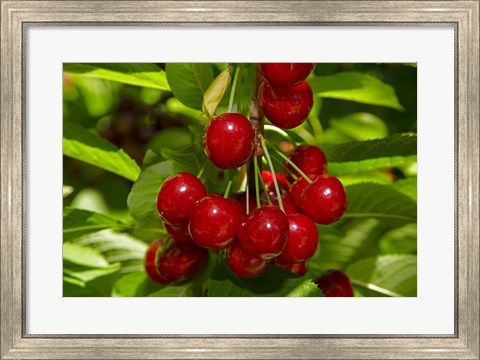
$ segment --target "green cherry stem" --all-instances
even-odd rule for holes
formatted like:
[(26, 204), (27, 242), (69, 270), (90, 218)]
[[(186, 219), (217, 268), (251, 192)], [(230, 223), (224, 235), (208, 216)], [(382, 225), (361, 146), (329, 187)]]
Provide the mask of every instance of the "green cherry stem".
[(284, 212), (285, 212), (282, 201), (281, 194), (277, 179), (276, 178), (276, 174), (273, 165), (273, 163), (269, 155), (269, 153), (265, 141), (262, 141), (264, 152), (267, 162), (271, 172), (274, 184), (280, 209)]
[(228, 199), (229, 194), (231, 186), (232, 186), (232, 182), (234, 181), (231, 180), (229, 181), (224, 194), (224, 198), (227, 199)]
[(295, 174), (279, 159), (276, 154), (271, 154), (271, 156), (272, 160), (276, 162), (278, 164), (295, 180), (298, 178), (296, 174)]
[(238, 81), (240, 65), (237, 65), (236, 68), (234, 77), (231, 90), (229, 101), (228, 109), (228, 113), (231, 113), (233, 108), (233, 104), (236, 90), (237, 83)]
[(255, 186), (256, 198), (257, 208), (261, 208), (260, 201), (259, 185), (258, 180), (258, 161), (257, 156), (254, 156), (254, 166)]
[(261, 183), (263, 191), (266, 197), (268, 205), (271, 206), (272, 204), (271, 200), (266, 188), (266, 185), (261, 174), (261, 173), (260, 169), (257, 169), (257, 174), (259, 178), (259, 182)]
[(197, 178), (202, 179), (202, 177), (206, 169), (209, 164), (209, 161), (206, 161), (200, 170), (197, 175)]
[(306, 180), (309, 185), (310, 183), (311, 185), (312, 181), (299, 167), (286, 156), (278, 150), (272, 147), (270, 147), (273, 151), (283, 159), (289, 164)]

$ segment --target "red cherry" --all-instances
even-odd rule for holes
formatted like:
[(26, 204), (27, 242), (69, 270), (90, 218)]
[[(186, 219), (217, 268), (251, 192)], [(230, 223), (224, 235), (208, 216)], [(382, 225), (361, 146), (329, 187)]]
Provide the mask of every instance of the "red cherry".
[(319, 238), (317, 228), (313, 221), (303, 214), (292, 214), (287, 216), (289, 223), (289, 234), (284, 249), (279, 258), (289, 263), (303, 262), (314, 255), (319, 242)]
[(156, 264), (157, 256), (157, 251), (159, 247), (163, 242), (160, 238), (152, 242), (146, 252), (144, 263), (146, 272), (149, 278), (153, 281), (164, 285), (170, 282), (158, 273)]
[[(306, 174), (315, 174), (320, 175), (326, 172), (327, 162), (326, 156), (320, 148), (313, 145), (309, 145), (305, 144), (297, 147), (290, 153), (289, 157), (292, 162)], [(286, 165), (291, 172), (297, 176), (297, 178), (301, 177), (300, 173), (296, 170), (295, 170), (291, 164), (287, 163)], [(292, 176), (287, 175), (288, 180), (292, 180)]]
[(272, 261), (274, 265), (278, 266), (290, 271), (298, 276), (304, 276), (308, 269), (308, 265), (306, 261), (301, 262), (297, 263), (294, 263), (286, 262), (279, 257), (272, 260)]
[(252, 156), (254, 145), (254, 131), (250, 122), (245, 116), (235, 113), (227, 113), (218, 116), (212, 119), (204, 134), (203, 139), (204, 148), (207, 155), (214, 165), (222, 169), (232, 168), (236, 168), (244, 164)]
[(172, 236), (175, 241), (180, 242), (191, 242), (193, 241), (188, 230), (188, 223), (182, 224), (175, 226), (165, 223), (165, 227), (167, 232), (168, 233)]
[(316, 179), (305, 189), (301, 198), (301, 211), (317, 223), (322, 224), (330, 224), (339, 220), (346, 210), (346, 204), (347, 200), (345, 190), (341, 182), (335, 177), (327, 174), (323, 174)]
[[(271, 172), (266, 170), (262, 170), (261, 173), (262, 178), (265, 184), (265, 187), (268, 193), (271, 197), (276, 195), (276, 188), (275, 190), (274, 180)], [(275, 171), (275, 176), (278, 184), (279, 186), (279, 190), (281, 191), (283, 190), (281, 189), (288, 190), (290, 186), (288, 182), (284, 176), (276, 172)]]
[[(285, 193), (281, 195), (282, 202), (285, 214), (288, 215), (297, 213), (297, 211), (293, 203), (289, 194)], [(280, 208), (278, 198), (274, 198), (270, 201), (272, 202), (272, 206)], [(265, 203), (263, 206), (267, 206)]]
[[(301, 211), (302, 201), (301, 203), (301, 198), (305, 189), (306, 189), (309, 184), (306, 179), (301, 176), (292, 184), (292, 185), (290, 189), (290, 198), (293, 204), (298, 211)], [(319, 175), (313, 174), (307, 174), (308, 178), (312, 180), (312, 181), (316, 179)]]
[(161, 276), (171, 282), (178, 282), (186, 280), (197, 274), (203, 267), (205, 265), (208, 258), (208, 251), (199, 247), (192, 243), (177, 243), (173, 242), (157, 255), (157, 271)]
[(353, 287), (348, 277), (342, 272), (338, 270), (328, 270), (325, 274), (320, 277), (316, 282), (318, 286), (324, 293), (326, 297), (354, 297)]
[(235, 274), (240, 277), (247, 278), (251, 278), (260, 276), (267, 268), (267, 262), (259, 258), (253, 256), (242, 248), (238, 242), (234, 242), (229, 248), (227, 252), (227, 260), (230, 267)]
[(271, 123), (279, 127), (286, 129), (294, 128), (305, 121), (313, 105), (313, 93), (308, 83), (304, 82), (292, 87), (284, 88), (273, 88), (269, 83), (264, 81), (260, 87), (259, 92), (259, 96), (261, 107), (265, 115)]
[(195, 176), (187, 172), (182, 172), (172, 176), (165, 180), (159, 191), (157, 199), (157, 209), (159, 214), (165, 222), (176, 225), (188, 222), (190, 214), (197, 202), (207, 194), (206, 189), (202, 182)]
[(236, 236), (238, 228), (240, 224), (242, 214), (236, 202), (215, 194), (209, 195), (202, 199), (195, 207), (191, 214), (189, 225), (189, 231), (194, 241), (198, 246), (214, 250), (220, 250), (228, 247)]
[(238, 237), (242, 247), (253, 255), (261, 258), (267, 260), (277, 257), (282, 251), (288, 236), (288, 220), (285, 214), (279, 208), (271, 206), (258, 208), (249, 214), (245, 223), (241, 224), (238, 233)]
[(313, 70), (315, 65), (311, 63), (263, 63), (259, 65), (265, 79), (274, 86), (279, 87), (289, 87), (298, 84), (306, 79), (310, 74)]

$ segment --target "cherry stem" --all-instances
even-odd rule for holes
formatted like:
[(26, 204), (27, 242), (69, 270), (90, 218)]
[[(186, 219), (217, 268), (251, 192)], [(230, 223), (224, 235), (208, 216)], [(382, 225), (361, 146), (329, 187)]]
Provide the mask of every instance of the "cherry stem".
[(280, 159), (276, 157), (276, 154), (271, 154), (271, 156), (272, 160), (278, 163), (283, 169), (287, 171), (290, 176), (295, 180), (298, 178), (297, 175), (292, 172), (291, 169), (286, 166)]
[(206, 161), (200, 170), (197, 175), (197, 178), (202, 179), (203, 174), (209, 163), (209, 161)]
[(254, 167), (255, 185), (255, 190), (256, 198), (257, 208), (261, 208), (260, 201), (259, 185), (258, 180), (258, 171), (259, 169), (258, 164), (258, 160), (257, 156), (254, 156)]
[(299, 167), (286, 156), (278, 150), (272, 147), (270, 147), (273, 151), (283, 159), (289, 164), (306, 180), (309, 185), (310, 183), (311, 185), (312, 181)]
[[(282, 129), (277, 127), (278, 126), (270, 125), (266, 124), (264, 127), (265, 130), (275, 132), (279, 134), (287, 140), (291, 142), (293, 142), (288, 133)], [(295, 146), (295, 143), (294, 144)]]
[(239, 74), (240, 65), (237, 65), (236, 68), (234, 77), (231, 90), (229, 101), (228, 109), (228, 113), (231, 113), (232, 111), (235, 94), (238, 80)]
[(232, 186), (232, 182), (234, 181), (231, 180), (229, 181), (224, 194), (224, 198), (227, 199), (228, 199), (229, 194), (231, 186)]
[(264, 140), (262, 142), (265, 156), (272, 175), (273, 180), (276, 192), (279, 205), (280, 209), (284, 212), (285, 212), (283, 205), (283, 200), (282, 202), (281, 194), (277, 179), (275, 170), (273, 166), (273, 163), (269, 155), (268, 149)]
[(271, 206), (272, 204), (270, 197), (267, 191), (265, 182), (262, 177), (260, 169), (257, 169), (257, 175), (258, 173), (260, 183), (261, 183), (264, 194), (265, 194), (268, 205)]

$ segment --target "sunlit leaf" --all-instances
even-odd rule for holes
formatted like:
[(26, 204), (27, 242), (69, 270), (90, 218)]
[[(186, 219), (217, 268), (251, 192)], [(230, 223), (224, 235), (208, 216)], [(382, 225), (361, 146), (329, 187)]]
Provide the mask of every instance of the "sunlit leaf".
[(217, 108), (226, 92), (230, 84), (231, 80), (230, 72), (228, 68), (219, 74), (209, 86), (205, 92), (202, 105), (202, 112), (209, 118), (213, 117)]
[(413, 255), (385, 255), (375, 258), (369, 258), (360, 260), (348, 268), (346, 272), (353, 284), (356, 286), (362, 287), (387, 296), (402, 296), (413, 297), (417, 295), (417, 257)]
[(318, 76), (314, 77), (309, 80), (313, 92), (322, 97), (331, 98), (354, 101), (367, 104), (384, 106), (399, 110), (405, 110), (399, 102), (394, 90), (391, 86), (370, 75), (357, 72), (341, 72), (336, 74), (325, 76)]
[(416, 155), (403, 157), (403, 156), (384, 157), (380, 157), (376, 158), (357, 161), (333, 162), (328, 162), (328, 173), (335, 176), (366, 171), (389, 168), (402, 166), (416, 160)]
[(140, 168), (133, 159), (128, 156), (125, 152), (101, 137), (75, 124), (64, 122), (63, 143), (63, 154), (76, 159), (90, 164), (119, 175), (133, 181), (137, 179), (140, 173)]
[(70, 243), (63, 243), (63, 259), (71, 263), (87, 267), (96, 268), (102, 268), (110, 266), (108, 262), (105, 258), (100, 252), (96, 250), (86, 246), (81, 246), (76, 244)]
[(382, 254), (416, 254), (417, 250), (417, 224), (413, 223), (396, 229), (391, 230), (383, 235), (379, 242), (379, 247)]
[(163, 90), (170, 90), (165, 73), (162, 69), (151, 63), (117, 63), (113, 64), (105, 63), (64, 63), (63, 67), (64, 71), (77, 74), (81, 74), (86, 76), (109, 80), (136, 86), (147, 87)]

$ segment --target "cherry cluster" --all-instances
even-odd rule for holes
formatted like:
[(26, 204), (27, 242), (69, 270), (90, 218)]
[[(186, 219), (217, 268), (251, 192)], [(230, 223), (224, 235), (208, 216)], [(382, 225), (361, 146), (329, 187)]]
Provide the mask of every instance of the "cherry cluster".
[[(254, 166), (255, 188), (228, 197), (229, 186), (224, 195), (208, 194), (206, 188), (199, 177), (187, 172), (178, 173), (165, 180), (159, 190), (157, 198), (157, 210), (171, 239), (154, 241), (147, 252), (146, 269), (151, 279), (162, 284), (184, 280), (194, 275), (205, 265), (209, 250), (225, 250), (227, 263), (235, 274), (240, 277), (250, 278), (259, 276), (266, 270), (269, 263), (285, 268), (300, 276), (304, 275), (307, 269), (307, 260), (314, 255), (320, 241), (316, 224), (330, 224), (340, 219), (346, 208), (346, 194), (341, 182), (333, 176), (327, 174), (327, 160), (322, 150), (316, 146), (306, 144), (295, 147), (288, 156), (271, 147), (271, 151), (282, 160), (283, 173), (275, 172), (268, 150), (269, 146), (244, 115), (235, 113), (225, 113), (212, 119), (203, 134), (204, 149), (210, 161), (220, 169), (239, 168), (248, 162), (247, 166)], [(278, 127), (286, 129), (298, 126), (307, 118), (313, 103), (312, 91), (305, 80), (313, 69), (314, 64), (259, 64), (264, 79), (258, 93), (260, 105), (268, 120)], [(255, 149), (259, 141), (270, 171), (261, 171), (258, 163), (262, 158)], [(259, 182), (264, 189), (261, 195)]]

